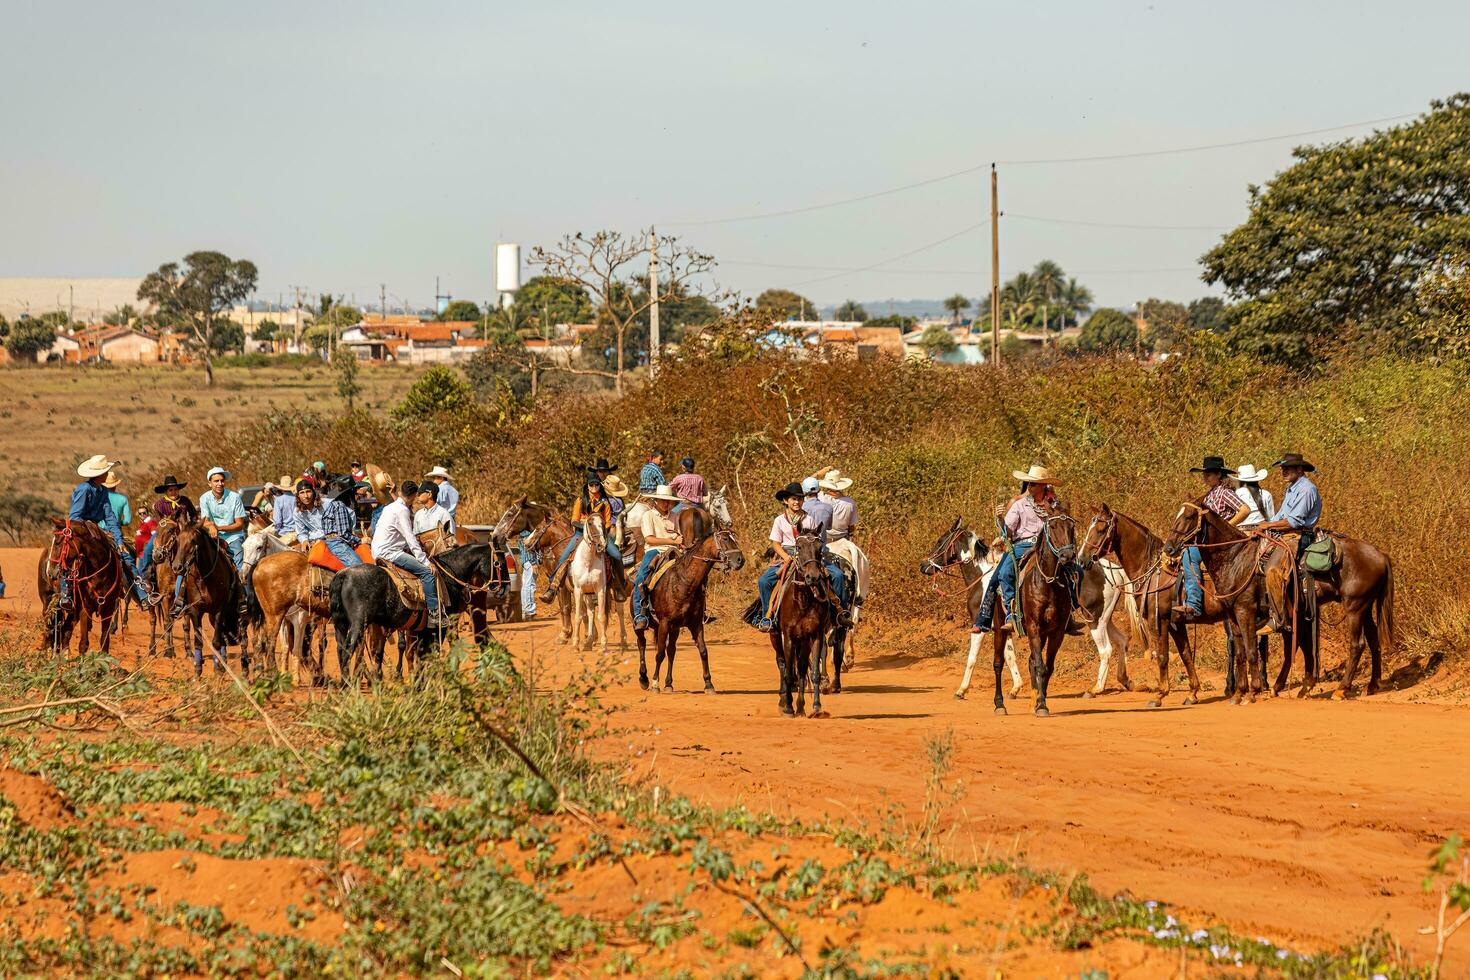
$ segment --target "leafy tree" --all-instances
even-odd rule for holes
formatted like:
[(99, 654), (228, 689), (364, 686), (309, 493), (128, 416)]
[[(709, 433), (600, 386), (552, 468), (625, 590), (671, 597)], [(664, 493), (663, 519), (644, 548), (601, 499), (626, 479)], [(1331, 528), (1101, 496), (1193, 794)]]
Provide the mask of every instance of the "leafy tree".
[(958, 343), (949, 330), (938, 323), (928, 325), (920, 338), (918, 344), (930, 360), (934, 360), (944, 354), (950, 353), (958, 349)]
[(344, 400), (349, 411), (353, 409), (355, 397), (362, 392), (363, 388), (359, 380), (359, 362), (355, 351), (347, 345), (338, 344), (333, 352), (331, 361), (336, 377), (335, 391)]
[(1424, 275), (1416, 288), (1416, 311), (1410, 315), (1412, 321), (1405, 326), (1421, 349), (1443, 358), (1470, 358), (1470, 255), (1444, 263)]
[(56, 341), (57, 330), (48, 319), (23, 317), (12, 324), (5, 338), (5, 347), (12, 357), (20, 361), (35, 361), (40, 352), (48, 350)]
[(455, 300), (448, 303), (443, 311), (439, 313), (437, 319), (441, 321), (477, 321), (481, 319), (482, 313), (478, 305), (472, 301), (464, 300)]
[(196, 251), (184, 257), (182, 267), (177, 263), (166, 263), (147, 276), (140, 285), (137, 298), (157, 305), (160, 311), (179, 317), (191, 333), (204, 358), (206, 385), (213, 385), (212, 354), (216, 349), (212, 333), (224, 320), (218, 315), (234, 304), (243, 300), (255, 289), (258, 275), (256, 265), (246, 260), (232, 260), (222, 253), (211, 251)]
[(338, 334), (345, 329), (357, 325), (362, 322), (362, 311), (356, 307), (338, 302), (333, 304), (326, 310), (318, 314), (316, 320), (317, 324), (331, 328)]
[(221, 318), (209, 332), (211, 352), (215, 354), (223, 354), (233, 351), (243, 353), (245, 338), (243, 327), (238, 323), (232, 320)]
[(1075, 326), (1079, 322), (1080, 317), (1091, 311), (1094, 301), (1094, 297), (1090, 290), (1079, 282), (1076, 278), (1069, 278), (1062, 291), (1061, 299), (1062, 309), (1066, 311), (1063, 327)]
[(806, 320), (815, 316), (817, 308), (812, 301), (801, 295), (790, 290), (773, 288), (765, 290), (756, 298), (755, 309), (781, 320)]
[(281, 327), (277, 322), (271, 319), (264, 319), (254, 326), (252, 336), (254, 340), (274, 342), (281, 333)]
[(1294, 150), (1295, 163), (1263, 187), (1249, 186), (1250, 217), (1202, 257), (1205, 281), (1222, 284), (1239, 303), (1231, 312), (1232, 345), (1283, 361), (1305, 363), (1316, 346), (1346, 329), (1399, 334), (1414, 303), (1415, 286), (1424, 272), (1447, 256), (1470, 251), (1470, 161), (1470, 93), (1431, 103), (1432, 109), (1411, 123), (1386, 129), (1360, 139)]
[(904, 333), (911, 331), (917, 324), (917, 318), (895, 314), (871, 319), (866, 322), (868, 327), (897, 327)]
[(1090, 352), (1105, 352), (1133, 349), (1138, 339), (1137, 328), (1132, 318), (1117, 310), (1105, 308), (1097, 311), (1083, 324), (1077, 343), (1079, 349)]
[(116, 326), (128, 325), (139, 318), (137, 310), (129, 304), (124, 304), (105, 316), (102, 321), (107, 325)]
[(468, 383), (453, 369), (443, 365), (434, 365), (424, 372), (406, 393), (403, 399), (392, 411), (393, 417), (403, 420), (419, 420), (443, 413), (454, 412), (469, 406), (473, 399), (473, 391)]
[(834, 319), (840, 321), (850, 321), (863, 322), (869, 319), (868, 313), (863, 306), (849, 298), (834, 311)]
[(329, 347), (335, 331), (328, 325), (317, 323), (305, 329), (302, 335), (301, 342), (308, 350), (319, 353), (326, 351)]
[(9, 335), (10, 325), (7, 319), (2, 315), (0, 315), (0, 340), (2, 340)]
[(957, 293), (943, 300), (943, 307), (951, 313), (954, 324), (958, 325), (961, 321), (961, 313), (972, 306), (971, 300), (962, 294)]
[(19, 546), (27, 531), (41, 527), (56, 510), (51, 502), (37, 495), (13, 489), (0, 493), (0, 529), (6, 533), (14, 545)]
[(535, 276), (528, 279), (516, 294), (513, 310), (517, 321), (522, 321), (538, 335), (549, 331), (553, 325), (568, 323), (577, 324), (591, 322), (594, 318), (594, 310), (585, 288), (575, 281), (548, 276)]
[(1152, 351), (1177, 351), (1187, 345), (1189, 335), (1193, 330), (1185, 305), (1176, 302), (1150, 298), (1141, 305), (1140, 314), (1145, 321), (1144, 342)]
[(1229, 328), (1228, 309), (1224, 300), (1218, 297), (1209, 296), (1199, 298), (1190, 302), (1187, 309), (1189, 324), (1191, 331), (1206, 331), (1217, 334), (1225, 332)]

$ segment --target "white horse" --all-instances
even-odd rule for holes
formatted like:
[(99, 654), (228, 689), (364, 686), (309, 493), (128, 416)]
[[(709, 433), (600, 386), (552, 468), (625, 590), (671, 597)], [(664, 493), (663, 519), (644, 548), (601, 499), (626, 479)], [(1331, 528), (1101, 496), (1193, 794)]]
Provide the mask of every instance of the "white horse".
[[(1100, 559), (1096, 562), (1102, 572), (1102, 589), (1099, 601), (1090, 604), (1083, 595), (1084, 610), (1091, 618), (1090, 635), (1099, 654), (1099, 667), (1096, 682), (1083, 696), (1090, 697), (1103, 692), (1115, 652), (1119, 658), (1121, 673), (1126, 674), (1126, 655), (1130, 634), (1112, 623), (1112, 615), (1120, 598), (1125, 598), (1131, 621), (1137, 621), (1136, 599), (1124, 589), (1128, 579), (1120, 566), (1111, 560)], [(956, 550), (963, 577), (977, 605), (1004, 553), (995, 541), (982, 553), (977, 537), (970, 530), (963, 530), (956, 541)], [(967, 660), (961, 683), (954, 695), (962, 700), (969, 690), (984, 635), (972, 632)], [(1022, 678), (1014, 652), (1014, 633), (1006, 638), (1004, 658), (1013, 682), (1008, 696), (1016, 697), (1022, 688)]]
[[(595, 635), (603, 653), (607, 652), (607, 630), (608, 592), (606, 538), (600, 517), (593, 513), (586, 518), (583, 535), (570, 561), (567, 573), (572, 595), (572, 634), (569, 641), (573, 648), (581, 645), (583, 649), (591, 649)], [(627, 628), (620, 603), (618, 613), (625, 636)], [(585, 643), (578, 644), (585, 625), (586, 631)]]

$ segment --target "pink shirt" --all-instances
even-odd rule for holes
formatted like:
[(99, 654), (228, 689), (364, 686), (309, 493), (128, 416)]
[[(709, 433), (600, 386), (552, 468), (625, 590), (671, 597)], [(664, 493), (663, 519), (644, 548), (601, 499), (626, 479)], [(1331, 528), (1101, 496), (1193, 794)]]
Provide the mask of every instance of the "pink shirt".
[(696, 473), (682, 473), (673, 478), (669, 485), (674, 494), (684, 500), (695, 503), (701, 503), (706, 493), (706, 483), (702, 476)]
[(1025, 541), (1035, 538), (1042, 533), (1045, 523), (1043, 519), (1038, 513), (1029, 495), (1023, 495), (1014, 501), (1006, 513), (1004, 521), (1013, 542)]

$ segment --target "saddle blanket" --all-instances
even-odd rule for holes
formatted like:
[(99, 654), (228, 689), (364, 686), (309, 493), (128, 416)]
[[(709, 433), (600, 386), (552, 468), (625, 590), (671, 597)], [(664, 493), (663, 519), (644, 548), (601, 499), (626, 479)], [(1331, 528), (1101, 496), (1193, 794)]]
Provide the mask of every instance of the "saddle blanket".
[(426, 609), (426, 602), (422, 584), (417, 576), (387, 561), (379, 560), (376, 564), (387, 571), (404, 605), (412, 609)]
[(855, 581), (855, 597), (864, 599), (869, 595), (870, 579), (869, 561), (863, 551), (851, 539), (839, 539), (828, 543), (827, 547), (830, 552), (846, 561), (852, 572), (852, 576)]

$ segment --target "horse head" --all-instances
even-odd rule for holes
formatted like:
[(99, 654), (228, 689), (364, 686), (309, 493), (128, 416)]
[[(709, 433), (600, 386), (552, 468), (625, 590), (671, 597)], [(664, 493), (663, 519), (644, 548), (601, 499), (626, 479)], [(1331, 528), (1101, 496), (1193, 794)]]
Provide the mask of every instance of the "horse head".
[(727, 527), (716, 531), (712, 538), (721, 562), (716, 566), (722, 571), (738, 571), (743, 567), (745, 558), (732, 530)]
[(606, 537), (600, 516), (595, 513), (586, 517), (584, 536), (597, 555), (605, 554), (606, 549)]
[(170, 549), (168, 556), (172, 571), (177, 575), (183, 575), (195, 557), (200, 544), (207, 536), (201, 525), (196, 521), (179, 522), (168, 545)]
[(1045, 519), (1041, 536), (1048, 554), (1040, 556), (1040, 560), (1044, 562), (1049, 558), (1053, 567), (1072, 563), (1076, 559), (1078, 551), (1075, 522), (1066, 506), (1060, 503), (1054, 503), (1048, 507), (1048, 515)]
[(953, 523), (939, 538), (928, 556), (919, 563), (919, 571), (920, 575), (934, 575), (951, 566), (972, 560), (974, 556), (975, 535), (962, 526), (962, 517), (956, 517)]
[(1168, 531), (1163, 546), (1164, 553), (1171, 558), (1177, 558), (1184, 548), (1202, 543), (1207, 524), (1206, 517), (1206, 510), (1202, 505), (1202, 498), (1189, 498), (1183, 501)]
[(526, 495), (522, 495), (508, 506), (492, 530), (492, 537), (503, 546), (522, 533), (534, 531), (547, 521), (550, 515), (550, 508), (545, 505), (530, 501)]
[(733, 527), (733, 519), (729, 508), (728, 499), (726, 495), (727, 487), (723, 486), (716, 490), (711, 492), (705, 506), (717, 524), (720, 528), (728, 529)]
[(803, 524), (796, 539), (798, 573), (806, 585), (813, 590), (820, 590), (825, 579), (826, 569), (821, 559), (822, 545), (816, 529)]
[(1098, 559), (1106, 555), (1117, 551), (1117, 517), (1107, 504), (1103, 503), (1092, 511), (1092, 515), (1078, 551), (1078, 561), (1085, 568), (1090, 566)]

